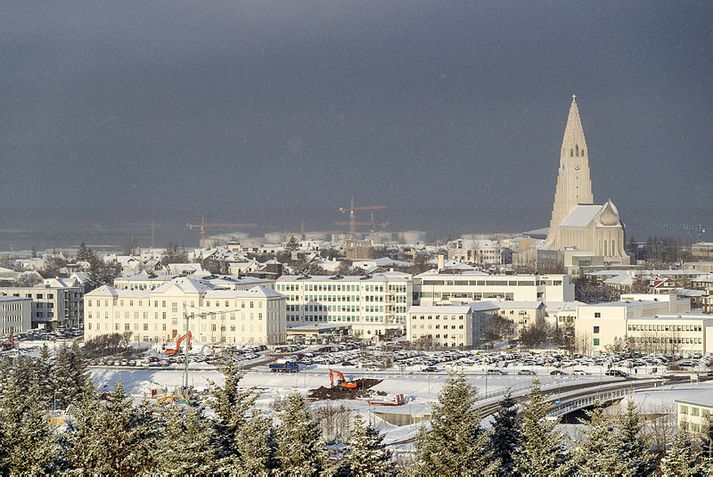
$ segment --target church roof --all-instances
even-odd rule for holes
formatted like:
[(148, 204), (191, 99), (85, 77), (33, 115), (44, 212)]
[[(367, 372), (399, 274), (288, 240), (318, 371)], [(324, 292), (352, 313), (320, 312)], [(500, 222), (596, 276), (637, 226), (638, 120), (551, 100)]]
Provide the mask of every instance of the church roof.
[(564, 227), (586, 227), (590, 224), (597, 214), (602, 208), (602, 204), (590, 204), (586, 205), (579, 205), (575, 207), (560, 225)]

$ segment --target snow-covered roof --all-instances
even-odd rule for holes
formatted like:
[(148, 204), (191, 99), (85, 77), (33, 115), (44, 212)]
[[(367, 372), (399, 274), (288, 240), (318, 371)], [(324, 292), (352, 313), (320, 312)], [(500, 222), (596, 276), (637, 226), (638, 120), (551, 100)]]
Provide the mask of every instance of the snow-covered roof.
[(300, 275), (283, 275), (276, 280), (278, 282), (292, 282), (296, 281), (315, 282), (352, 282), (375, 281), (392, 281), (390, 280), (399, 281), (410, 280), (411, 275), (405, 273), (391, 272), (385, 272), (368, 276), (350, 275), (343, 276), (339, 275), (310, 275), (306, 276)]
[(634, 277), (628, 274), (620, 274), (622, 275), (617, 275), (607, 279), (603, 282), (606, 284), (611, 285), (632, 286), (634, 282)]
[(178, 277), (158, 287), (153, 291), (156, 293), (164, 293), (169, 291), (174, 288), (178, 288), (181, 292), (189, 294), (201, 294), (209, 291), (215, 288), (215, 286), (202, 280), (192, 277)]
[(247, 290), (212, 290), (205, 293), (205, 299), (220, 299), (243, 298), (255, 297), (276, 298), (282, 298), (283, 295), (271, 289), (259, 286), (257, 286)]
[(561, 223), (560, 225), (564, 227), (586, 227), (590, 224), (602, 207), (602, 204), (588, 204), (586, 205), (577, 205)]
[(500, 309), (535, 309), (541, 307), (544, 303), (541, 301), (504, 301), (496, 303)]
[(411, 314), (423, 313), (424, 314), (463, 314), (467, 313), (471, 310), (476, 311), (485, 311), (496, 310), (499, 308), (498, 303), (487, 301), (476, 301), (470, 303), (458, 305), (428, 306), (411, 306), (408, 311)]
[(107, 285), (103, 285), (89, 292), (84, 295), (85, 297), (89, 297), (108, 296), (115, 297), (119, 295), (119, 290), (111, 286)]

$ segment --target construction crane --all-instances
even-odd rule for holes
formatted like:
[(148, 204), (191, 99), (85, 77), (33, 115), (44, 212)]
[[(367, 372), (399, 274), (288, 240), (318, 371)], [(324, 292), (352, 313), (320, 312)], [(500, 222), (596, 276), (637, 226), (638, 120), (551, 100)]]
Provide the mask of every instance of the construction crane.
[(206, 235), (205, 234), (206, 229), (215, 229), (238, 228), (255, 228), (258, 224), (250, 223), (206, 223), (203, 216), (200, 224), (195, 224), (187, 223), (186, 227), (191, 230), (197, 227), (200, 231), (200, 246), (205, 242)]
[(160, 228), (160, 226), (155, 223), (156, 222), (152, 221), (149, 223), (129, 223), (129, 225), (133, 226), (137, 226), (142, 228), (144, 227), (148, 227), (150, 228), (151, 240), (151, 247), (155, 249), (155, 236), (156, 228)]
[(382, 210), (386, 208), (386, 205), (359, 206), (355, 206), (354, 199), (352, 195), (350, 202), (350, 207), (341, 207), (338, 209), (340, 213), (349, 213), (349, 222), (350, 234), (351, 238), (355, 238), (357, 224), (356, 213), (360, 211), (367, 211)]

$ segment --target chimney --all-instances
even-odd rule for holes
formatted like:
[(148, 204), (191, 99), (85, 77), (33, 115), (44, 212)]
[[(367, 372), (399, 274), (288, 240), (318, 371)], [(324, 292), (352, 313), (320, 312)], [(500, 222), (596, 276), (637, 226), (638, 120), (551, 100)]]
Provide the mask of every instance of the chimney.
[(444, 255), (440, 254), (437, 257), (437, 270), (440, 271), (444, 268)]

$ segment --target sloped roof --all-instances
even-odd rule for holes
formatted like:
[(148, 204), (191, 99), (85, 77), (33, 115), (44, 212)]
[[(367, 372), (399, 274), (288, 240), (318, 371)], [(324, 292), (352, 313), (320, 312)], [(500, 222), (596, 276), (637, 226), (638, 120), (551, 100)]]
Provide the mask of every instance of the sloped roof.
[(579, 205), (575, 207), (565, 219), (561, 222), (560, 226), (567, 227), (587, 227), (593, 221), (597, 214), (602, 208), (602, 204), (589, 204), (585, 205)]
[(202, 280), (192, 277), (178, 277), (158, 287), (153, 291), (156, 293), (164, 293), (175, 287), (182, 291), (183, 293), (192, 294), (199, 294), (207, 292), (216, 288), (212, 285)]
[(115, 288), (111, 286), (107, 285), (103, 285), (85, 294), (85, 297), (108, 296), (115, 297), (119, 295), (119, 291)]

